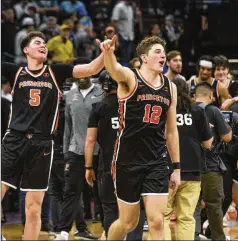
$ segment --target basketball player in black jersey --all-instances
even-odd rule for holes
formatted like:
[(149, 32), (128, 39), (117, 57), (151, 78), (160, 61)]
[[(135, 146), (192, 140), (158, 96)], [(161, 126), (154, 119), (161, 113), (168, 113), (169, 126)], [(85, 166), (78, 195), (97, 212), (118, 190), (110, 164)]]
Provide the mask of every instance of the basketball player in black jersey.
[(37, 240), (39, 235), (41, 220), (40, 221), (41, 206), (45, 191), (48, 189), (48, 184), (53, 156), (53, 141), (52, 136), (57, 126), (59, 101), (61, 96), (61, 87), (65, 79), (70, 77), (79, 78), (93, 75), (99, 72), (103, 66), (103, 54), (89, 64), (72, 66), (63, 64), (57, 64), (49, 66), (44, 64), (48, 52), (45, 41), (45, 36), (40, 32), (31, 32), (21, 43), (21, 48), (23, 53), (27, 59), (27, 67), (22, 67), (7, 63), (2, 63), (2, 74), (8, 78), (12, 87), (13, 102), (12, 101), (8, 131), (3, 139), (1, 153), (2, 151), (2, 200), (9, 187), (16, 188), (20, 185), (21, 190), (27, 192), (26, 199), (26, 222), (24, 232), (24, 240)]
[[(102, 85), (103, 90), (106, 92), (106, 97), (100, 102), (94, 104), (89, 119), (86, 139), (85, 148), (85, 160), (86, 172), (85, 176), (87, 181), (90, 186), (93, 186), (95, 179), (95, 174), (93, 168), (93, 153), (95, 146), (97, 140), (100, 146), (100, 153), (98, 165), (97, 182), (99, 194), (103, 209), (104, 217), (104, 221), (103, 225), (106, 238), (108, 235), (109, 226), (118, 218), (118, 213), (117, 200), (114, 191), (113, 181), (111, 175), (111, 164), (113, 155), (114, 145), (119, 127), (119, 115), (118, 110), (119, 106), (117, 96), (117, 90), (118, 86), (117, 82), (112, 79), (106, 70), (103, 70), (99, 77), (99, 81)], [(140, 221), (136, 229), (128, 234), (127, 240), (142, 240), (143, 227), (145, 214), (142, 208), (140, 215)]]
[(118, 91), (120, 122), (119, 135), (115, 144), (114, 157), (112, 168), (112, 173), (117, 197), (119, 212), (119, 219), (112, 224), (109, 230), (108, 240), (121, 240), (126, 234), (134, 229), (138, 222), (140, 206), (140, 196), (143, 197), (150, 233), (147, 240), (162, 240), (164, 237), (163, 218), (167, 203), (169, 179), (168, 172), (168, 164), (165, 156), (166, 150), (166, 144), (175, 168), (170, 180), (171, 185), (176, 193), (180, 180), (179, 145), (177, 126), (176, 123), (176, 107), (177, 95), (175, 85), (168, 80), (162, 73), (163, 68), (166, 58), (164, 47), (165, 43), (158, 37), (148, 37), (141, 41), (137, 48), (138, 55), (142, 64), (139, 70), (132, 70), (117, 63), (114, 53), (116, 37), (115, 35), (112, 40), (105, 40), (101, 45), (104, 55), (104, 62), (105, 66), (112, 78), (118, 82)]
[(201, 57), (200, 58), (198, 62), (198, 76), (192, 76), (188, 82), (189, 88), (190, 93), (191, 97), (194, 97), (195, 89), (196, 85), (201, 82), (204, 81), (208, 83), (212, 86), (213, 90), (214, 104), (218, 107), (220, 107), (224, 101), (228, 98), (228, 91), (225, 85), (214, 78), (213, 76), (215, 68), (215, 63), (213, 57), (206, 55), (205, 55)]

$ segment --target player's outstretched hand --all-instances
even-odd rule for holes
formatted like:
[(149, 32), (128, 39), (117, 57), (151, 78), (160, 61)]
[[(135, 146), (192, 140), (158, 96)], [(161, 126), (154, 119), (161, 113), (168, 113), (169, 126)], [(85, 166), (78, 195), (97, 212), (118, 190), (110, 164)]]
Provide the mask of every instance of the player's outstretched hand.
[(117, 37), (115, 34), (112, 38), (113, 39), (107, 39), (105, 36), (105, 40), (101, 43), (100, 42), (100, 47), (103, 52), (106, 51), (115, 51), (115, 49)]
[(174, 170), (174, 171), (171, 176), (170, 179), (169, 185), (172, 190), (173, 190), (172, 195), (173, 196), (175, 195), (179, 186), (181, 181), (180, 170), (181, 169), (178, 169)]
[(93, 169), (88, 170), (87, 168), (85, 175), (86, 180), (88, 184), (89, 184), (92, 188), (95, 180), (96, 182), (95, 173)]

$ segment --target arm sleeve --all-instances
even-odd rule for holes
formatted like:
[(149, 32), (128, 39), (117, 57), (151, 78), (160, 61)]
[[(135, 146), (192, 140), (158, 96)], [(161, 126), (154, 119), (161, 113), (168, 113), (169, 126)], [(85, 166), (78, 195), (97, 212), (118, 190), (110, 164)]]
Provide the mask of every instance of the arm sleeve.
[(221, 136), (229, 133), (231, 129), (230, 127), (225, 121), (224, 117), (222, 113), (218, 108), (214, 108), (215, 121), (215, 125), (214, 125), (216, 129), (218, 134), (220, 135), (218, 136)]
[(99, 119), (100, 121), (100, 116), (101, 102), (96, 103), (92, 104), (92, 108), (89, 118), (88, 124), (88, 128), (91, 128), (98, 127)]
[(66, 103), (65, 112), (65, 123), (64, 134), (63, 149), (63, 153), (67, 153), (69, 150), (70, 141), (72, 128), (72, 120), (70, 112), (70, 105)]
[(199, 127), (200, 139), (202, 141), (206, 141), (213, 137), (212, 133), (209, 123), (209, 121), (207, 117), (204, 109), (201, 109), (200, 112), (200, 117), (198, 123), (199, 123)]
[(13, 87), (15, 78), (17, 72), (20, 67), (20, 66), (17, 65), (12, 63), (2, 62), (1, 65), (1, 76), (4, 76), (9, 82), (11, 86), (12, 87)]
[(72, 78), (73, 76), (73, 70), (74, 66), (73, 65), (63, 64), (53, 64), (49, 67), (51, 67), (57, 82), (61, 89), (63, 85), (63, 84), (67, 78)]

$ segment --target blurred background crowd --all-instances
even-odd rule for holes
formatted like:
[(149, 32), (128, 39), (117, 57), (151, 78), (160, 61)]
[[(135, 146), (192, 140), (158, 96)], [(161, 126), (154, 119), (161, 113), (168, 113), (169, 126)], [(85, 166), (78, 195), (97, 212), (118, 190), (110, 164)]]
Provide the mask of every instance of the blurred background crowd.
[[(65, 63), (72, 64), (89, 62), (100, 54), (100, 50), (96, 43), (96, 39), (103, 41), (105, 37), (110, 38), (115, 34), (118, 36), (116, 48), (116, 55), (120, 63), (125, 66), (136, 67), (141, 64), (137, 58), (135, 49), (139, 41), (146, 36), (158, 36), (166, 41), (166, 52), (177, 51), (171, 58), (180, 55), (183, 64), (178, 67), (177, 72), (183, 75), (187, 81), (192, 76), (197, 74), (197, 61), (203, 55), (225, 55), (229, 61), (229, 74), (229, 79), (238, 79), (238, 29), (236, 25), (238, 21), (238, 0), (136, 0), (131, 1), (127, 0), (122, 1), (112, 0), (72, 0), (68, 1), (62, 0), (43, 1), (39, 0), (1, 0), (1, 57), (2, 61), (10, 62), (22, 65), (26, 65), (26, 60), (20, 49), (20, 42), (30, 31), (37, 30), (41, 31), (45, 34), (47, 47), (49, 49), (48, 64), (57, 63)], [(84, 218), (99, 222), (101, 218), (100, 202), (96, 193), (85, 183), (83, 198)], [(21, 209), (24, 214), (24, 192), (20, 196), (17, 191), (11, 190), (5, 199), (3, 205), (4, 212), (17, 212)], [(11, 100), (9, 81), (2, 76), (1, 82), (2, 86), (2, 136), (5, 132), (7, 120), (3, 119), (7, 115)], [(55, 158), (57, 165), (64, 166), (63, 144), (64, 122), (61, 121), (55, 139)], [(43, 221), (46, 225), (41, 226), (43, 230), (50, 231), (49, 222), (49, 204), (57, 199), (47, 199), (47, 194), (45, 199), (46, 211)], [(64, 88), (65, 93), (72, 87), (67, 81)], [(62, 100), (61, 113), (63, 119), (64, 109), (64, 104)], [(6, 222), (6, 216), (2, 214), (2, 222)], [(54, 185), (54, 177), (52, 176), (50, 185)], [(24, 226), (24, 217), (22, 213), (22, 223)], [(164, 72), (165, 74), (168, 68), (166, 65)]]

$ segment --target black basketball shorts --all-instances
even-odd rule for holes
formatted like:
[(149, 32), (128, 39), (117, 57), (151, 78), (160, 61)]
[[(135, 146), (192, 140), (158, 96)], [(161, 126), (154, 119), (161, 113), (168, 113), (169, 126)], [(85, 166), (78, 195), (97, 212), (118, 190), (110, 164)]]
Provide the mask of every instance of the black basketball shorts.
[(48, 190), (48, 186), (50, 175), (53, 157), (53, 141), (50, 137), (44, 138), (40, 136), (36, 137), (36, 135), (17, 134), (14, 132), (8, 132), (3, 139), (1, 149), (1, 168), (2, 182), (12, 188), (17, 189), (20, 183), (20, 189), (23, 191), (44, 191)]
[(143, 165), (123, 164), (117, 161), (115, 169), (116, 169), (114, 183), (116, 191), (117, 198), (122, 201), (129, 204), (136, 204), (140, 202), (140, 197), (148, 195), (168, 195), (169, 177), (169, 170), (166, 164), (162, 166), (159, 164), (147, 165)]
[(233, 182), (237, 184), (238, 184), (238, 169), (237, 169), (233, 178)]

